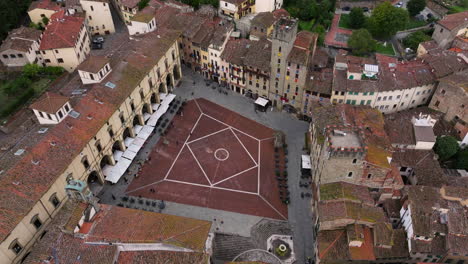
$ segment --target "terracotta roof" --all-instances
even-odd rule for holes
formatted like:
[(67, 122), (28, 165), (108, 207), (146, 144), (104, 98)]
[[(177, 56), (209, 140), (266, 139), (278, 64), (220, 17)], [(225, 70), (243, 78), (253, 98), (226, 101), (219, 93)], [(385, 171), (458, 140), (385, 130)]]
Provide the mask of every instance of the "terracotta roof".
[(52, 15), (51, 19), (44, 32), (43, 37), (41, 41), (40, 50), (67, 48), (74, 47), (77, 42), (81, 31), (84, 26), (85, 19), (83, 17), (75, 16), (71, 16), (65, 15), (65, 11), (62, 10)]
[(237, 65), (242, 65), (245, 54), (247, 51), (246, 47), (252, 42), (246, 39), (236, 39), (234, 40), (229, 40), (226, 45), (222, 54), (220, 55), (222, 59), (230, 63)]
[(294, 46), (304, 49), (313, 50), (317, 40), (318, 36), (316, 33), (314, 33), (307, 31), (301, 31), (297, 33), (296, 38), (294, 44)]
[(408, 131), (413, 131), (413, 125), (411, 119), (418, 116), (422, 113), (424, 115), (428, 114), (437, 121), (433, 128), (434, 133), (436, 136), (449, 135), (454, 135), (453, 127), (448, 124), (444, 121), (442, 117), (443, 113), (433, 110), (427, 107), (419, 107), (397, 113), (385, 115), (385, 130), (389, 137), (392, 144), (399, 144), (412, 145), (416, 144), (414, 132), (408, 134)]
[(468, 51), (464, 51), (459, 53), (453, 51), (447, 50), (435, 49), (430, 52), (420, 57), (424, 63), (428, 64), (432, 72), (436, 78), (441, 78), (449, 75), (456, 72), (461, 71), (468, 68)]
[(374, 205), (374, 201), (369, 192), (368, 187), (344, 182), (336, 182), (334, 183), (320, 184), (320, 201), (337, 200), (349, 200), (358, 202), (362, 202), (369, 205)]
[(438, 24), (444, 27), (449, 30), (451, 30), (455, 29), (459, 27), (464, 27), (468, 26), (468, 11), (464, 11), (464, 12), (457, 13), (448, 15), (441, 19), (437, 21)]
[(121, 3), (124, 6), (129, 8), (133, 8), (137, 6), (137, 4), (141, 1), (139, 0), (121, 0), (120, 4)]
[(290, 17), (290, 15), (288, 11), (282, 8), (280, 9), (274, 10), (272, 13), (277, 21), (279, 19), (282, 17)]
[(39, 44), (39, 39), (42, 33), (42, 31), (32, 28), (22, 26), (13, 30), (9, 33), (7, 38), (5, 39), (0, 47), (0, 51), (4, 51), (10, 49), (19, 51), (28, 52), (34, 42), (38, 42)]
[[(132, 209), (101, 204), (100, 209), (89, 222), (84, 222), (79, 234), (73, 235), (74, 227), (61, 230), (63, 226), (67, 227), (71, 221), (77, 224), (76, 220), (81, 218), (84, 208), (88, 207), (88, 204), (67, 201), (48, 228), (46, 235), (35, 245), (25, 263), (43, 263), (56, 257), (52, 263), (94, 263), (107, 264), (120, 263), (189, 263), (198, 264), (207, 263), (209, 256), (204, 253), (206, 240), (211, 226), (211, 222)], [(126, 244), (139, 243), (151, 244), (164, 243), (167, 251), (150, 250), (136, 251), (121, 251), (111, 242), (117, 242)], [(175, 251), (184, 246), (195, 252), (171, 251), (169, 246), (174, 246)], [(85, 233), (80, 232), (88, 226), (91, 228)]]
[(233, 5), (238, 5), (246, 1), (247, 0), (222, 0), (228, 3), (235, 4)]
[(109, 59), (103, 56), (89, 56), (86, 60), (81, 63), (77, 68), (79, 70), (88, 72), (95, 73), (99, 72), (106, 64), (110, 62)]
[(176, 264), (181, 263), (200, 264), (204, 264), (208, 263), (209, 256), (207, 254), (195, 252), (154, 251), (121, 251), (118, 256), (117, 263), (127, 264), (134, 263), (132, 264), (163, 263), (172, 263)]
[(39, 98), (33, 103), (30, 106), (31, 109), (33, 109), (44, 112), (52, 114), (54, 114), (70, 100), (67, 97), (57, 94), (50, 92), (46, 92)]
[(423, 46), (425, 50), (429, 52), (430, 51), (435, 49), (439, 49), (440, 48), (435, 40), (428, 40), (430, 41), (426, 41), (419, 44), (422, 46)]
[(273, 24), (276, 20), (274, 16), (271, 12), (260, 12), (262, 13), (258, 13), (251, 21), (251, 27), (258, 27), (266, 29), (272, 26)]
[(37, 1), (32, 1), (32, 2), (28, 10), (29, 11), (36, 9), (45, 9), (55, 11), (59, 11), (60, 9), (60, 7), (58, 3), (51, 0), (35, 0)]
[(211, 222), (171, 215), (157, 213), (140, 210), (101, 205), (101, 209), (96, 218), (92, 222), (93, 227), (86, 235), (86, 242), (96, 242), (105, 241), (115, 243), (163, 243), (178, 246), (197, 251), (203, 251), (205, 247), (205, 243), (211, 227)]
[[(116, 51), (111, 59), (111, 65), (113, 70), (102, 83), (90, 85), (87, 95), (79, 98), (74, 106), (74, 110), (81, 114), (77, 119), (67, 116), (64, 121), (50, 129), (47, 135), (26, 154), (14, 166), (4, 173), (0, 179), (0, 241), (3, 241), (44, 194), (49, 190), (51, 186), (95, 135), (146, 75), (176, 41), (180, 34), (173, 31), (157, 30), (157, 31), (140, 36), (123, 44), (120, 49)], [(113, 90), (104, 85), (109, 81), (117, 86)], [(51, 146), (51, 141), (56, 142), (55, 146)], [(130, 46), (134, 52), (128, 53)], [(34, 165), (31, 160), (37, 161)]]
[(382, 208), (369, 205), (363, 203), (347, 201), (338, 201), (319, 202), (319, 209), (320, 221), (324, 226), (324, 223), (329, 221), (346, 220), (360, 221), (364, 222), (373, 223), (381, 222), (386, 220), (385, 214), (383, 212)]

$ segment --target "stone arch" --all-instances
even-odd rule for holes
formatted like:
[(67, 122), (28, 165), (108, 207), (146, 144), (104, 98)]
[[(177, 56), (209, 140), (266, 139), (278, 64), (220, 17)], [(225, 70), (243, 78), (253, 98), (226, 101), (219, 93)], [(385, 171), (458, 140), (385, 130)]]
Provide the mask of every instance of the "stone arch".
[(142, 113), (145, 114), (145, 113), (152, 114), (153, 112), (153, 111), (150, 104), (146, 103), (145, 103), (142, 108)]
[(132, 122), (133, 126), (139, 125), (143, 126), (145, 124), (143, 123), (142, 122), (143, 118), (142, 117), (140, 114), (136, 114), (138, 115), (135, 115)]
[(158, 89), (159, 93), (167, 93), (167, 88), (165, 84), (166, 83), (161, 82)]
[(156, 93), (154, 91), (151, 96), (150, 101), (151, 104), (155, 104), (159, 103), (159, 99)]
[(169, 91), (171, 91), (173, 87), (174, 84), (173, 83), (172, 73), (170, 71), (166, 76), (166, 81), (165, 79), (166, 87), (167, 85)]
[(172, 73), (175, 81), (177, 81), (181, 78), (180, 69), (178, 65), (174, 65)]
[(119, 151), (125, 151), (124, 146), (124, 144), (122, 140), (116, 140), (113, 145), (112, 147), (112, 151), (114, 152), (118, 150)]
[(103, 185), (102, 179), (97, 171), (92, 171), (88, 176), (87, 180), (87, 184), (92, 193), (95, 195), (102, 189)]
[(123, 135), (123, 137), (124, 139), (128, 137), (134, 137), (134, 135), (133, 130), (129, 127), (128, 127), (124, 130)]
[(102, 169), (107, 165), (111, 165), (111, 166), (115, 165), (115, 163), (112, 156), (108, 155), (104, 155), (101, 160), (100, 163), (100, 168)]

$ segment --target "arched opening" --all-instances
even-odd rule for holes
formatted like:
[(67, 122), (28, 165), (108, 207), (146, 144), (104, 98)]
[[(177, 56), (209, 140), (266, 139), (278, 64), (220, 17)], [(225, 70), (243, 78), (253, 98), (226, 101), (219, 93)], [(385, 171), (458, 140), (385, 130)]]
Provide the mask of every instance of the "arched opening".
[(112, 150), (113, 152), (118, 151), (124, 151), (124, 149), (122, 149), (123, 143), (121, 140), (119, 140), (115, 142), (114, 143), (112, 147)]
[(166, 86), (167, 86), (169, 91), (171, 91), (173, 87), (172, 79), (172, 75), (170, 72), (168, 75), (167, 73), (166, 80)]
[(99, 172), (93, 171), (89, 174), (87, 181), (88, 186), (89, 188), (92, 192), (95, 195), (99, 193), (103, 186), (98, 173)]
[(173, 68), (173, 72), (174, 80), (178, 81), (181, 77), (180, 72), (178, 65), (175, 65)]
[(130, 128), (128, 127), (124, 130), (123, 137), (124, 139), (129, 137), (133, 137), (131, 135), (133, 134), (130, 132)]
[(167, 90), (164, 84), (165, 83), (160, 83), (159, 87), (158, 89), (159, 93), (167, 93)]
[(109, 155), (105, 155), (101, 160), (100, 164), (100, 168), (102, 169), (107, 165), (112, 165), (111, 157)]
[(151, 104), (157, 104), (158, 103), (156, 93), (152, 93), (151, 98), (150, 100)]
[(150, 114), (151, 114), (151, 106), (147, 103), (145, 103), (142, 110), (143, 114), (147, 113)]
[(145, 124), (141, 124), (140, 120), (139, 116), (140, 118), (140, 115), (135, 115), (134, 119), (133, 117), (133, 121), (132, 123), (134, 127), (137, 125), (143, 125)]

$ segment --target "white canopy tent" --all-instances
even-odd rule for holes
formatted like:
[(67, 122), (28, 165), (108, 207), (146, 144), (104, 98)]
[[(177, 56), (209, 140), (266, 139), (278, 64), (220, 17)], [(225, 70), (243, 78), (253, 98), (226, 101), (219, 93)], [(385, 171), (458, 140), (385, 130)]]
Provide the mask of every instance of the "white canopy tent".
[(255, 102), (255, 104), (259, 105), (263, 107), (264, 107), (268, 104), (269, 100), (262, 97), (258, 97)]
[(117, 183), (124, 174), (135, 158), (138, 152), (143, 146), (146, 141), (150, 136), (154, 129), (158, 120), (163, 114), (167, 112), (169, 105), (174, 99), (176, 96), (173, 94), (160, 93), (161, 104), (153, 104), (152, 106), (154, 111), (153, 114), (144, 116), (144, 120), (147, 121), (145, 126), (135, 125), (133, 129), (136, 135), (134, 138), (128, 137), (124, 139), (124, 143), (127, 148), (124, 152), (116, 150), (113, 155), (116, 162), (116, 166), (107, 165), (102, 169), (106, 180), (113, 183)]
[(311, 165), (310, 156), (308, 155), (302, 155), (302, 168), (305, 169), (311, 169)]

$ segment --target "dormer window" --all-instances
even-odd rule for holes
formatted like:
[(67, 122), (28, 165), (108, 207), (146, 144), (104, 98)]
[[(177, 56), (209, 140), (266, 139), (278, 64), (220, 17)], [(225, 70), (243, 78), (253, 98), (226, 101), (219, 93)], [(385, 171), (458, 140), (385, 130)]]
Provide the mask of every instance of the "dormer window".
[(78, 72), (83, 84), (99, 83), (105, 79), (107, 75), (112, 71), (109, 65), (109, 59), (103, 56), (90, 56), (78, 66)]

